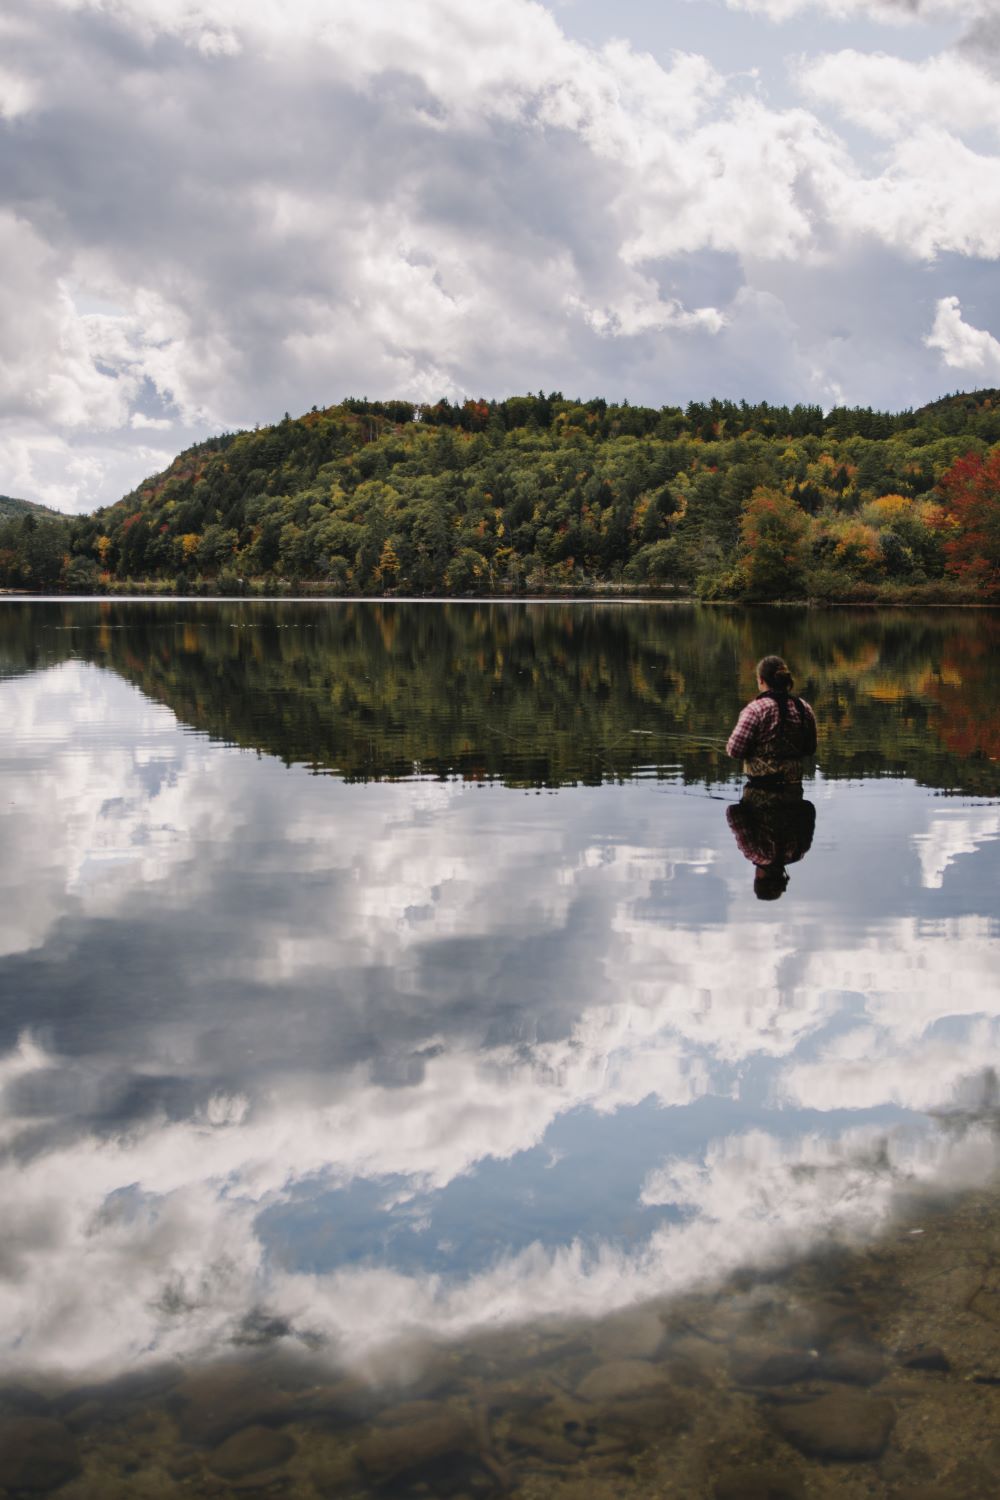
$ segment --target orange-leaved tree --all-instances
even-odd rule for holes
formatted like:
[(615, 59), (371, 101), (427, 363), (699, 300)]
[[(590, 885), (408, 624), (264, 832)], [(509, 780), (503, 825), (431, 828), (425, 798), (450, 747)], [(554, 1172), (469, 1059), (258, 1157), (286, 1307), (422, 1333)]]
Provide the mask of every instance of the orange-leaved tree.
[(740, 526), (742, 564), (746, 577), (748, 595), (760, 598), (779, 598), (803, 593), (805, 585), (804, 570), (809, 517), (797, 502), (779, 490), (762, 486), (754, 490), (742, 514)]
[(991, 595), (1000, 593), (1000, 444), (983, 456), (973, 452), (955, 461), (937, 483), (945, 502), (941, 523), (946, 535), (944, 546), (947, 571)]

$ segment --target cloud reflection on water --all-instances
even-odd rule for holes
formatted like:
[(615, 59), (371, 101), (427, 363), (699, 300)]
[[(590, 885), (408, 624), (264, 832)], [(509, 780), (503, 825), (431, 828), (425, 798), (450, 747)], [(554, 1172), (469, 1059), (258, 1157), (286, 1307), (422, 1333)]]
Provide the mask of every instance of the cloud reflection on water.
[[(788, 899), (769, 908), (754, 902), (719, 803), (649, 782), (536, 796), (451, 782), (349, 786), (206, 742), (108, 673), (75, 662), (1, 685), (8, 732), (0, 768), (2, 826), (0, 1185), (7, 1211), (0, 1302), (7, 1365), (114, 1368), (152, 1353), (197, 1353), (229, 1337), (258, 1303), (355, 1354), (420, 1325), (453, 1334), (500, 1319), (599, 1310), (807, 1244), (820, 1234), (871, 1232), (904, 1181), (980, 1179), (996, 1160), (990, 1126), (973, 1118), (964, 1133), (925, 1127), (905, 1113), (961, 1105), (1000, 1051), (995, 920), (985, 905), (999, 846), (993, 809), (949, 809), (909, 783), (816, 784), (817, 839)], [(527, 1184), (526, 1154), (550, 1147), (552, 1211), (544, 1233), (525, 1243), (515, 1222), (448, 1272), (393, 1256), (391, 1229), (406, 1219), (434, 1246), (463, 1186), (462, 1213), (489, 1215), (491, 1195)], [(626, 1129), (635, 1232), (597, 1220), (584, 1183), (588, 1152), (615, 1121)], [(367, 1219), (370, 1253), (352, 1262), (337, 1248), (357, 1184), (379, 1189)], [(322, 1205), (322, 1266), (296, 1240), (300, 1204)]]

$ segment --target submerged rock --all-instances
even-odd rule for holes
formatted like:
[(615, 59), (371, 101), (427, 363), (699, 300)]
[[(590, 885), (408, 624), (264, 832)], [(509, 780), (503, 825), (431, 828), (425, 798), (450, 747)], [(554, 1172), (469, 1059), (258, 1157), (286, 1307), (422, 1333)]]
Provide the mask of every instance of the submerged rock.
[(516, 1416), (522, 1416), (538, 1410), (550, 1402), (556, 1388), (538, 1380), (534, 1383), (515, 1381), (511, 1380), (494, 1384), (484, 1388), (482, 1395), (489, 1410), (496, 1414), (509, 1413)]
[(808, 1350), (753, 1346), (735, 1350), (731, 1360), (731, 1369), (734, 1380), (740, 1385), (753, 1386), (773, 1386), (793, 1383), (816, 1375), (817, 1357)]
[(164, 1466), (170, 1477), (179, 1480), (190, 1478), (200, 1470), (201, 1464), (198, 1457), (194, 1452), (188, 1450), (172, 1454), (165, 1461)]
[(934, 1483), (909, 1486), (893, 1491), (893, 1500), (967, 1500), (967, 1496), (945, 1486)]
[(252, 1368), (240, 1365), (228, 1365), (194, 1372), (180, 1383), (170, 1400), (182, 1437), (187, 1441), (199, 1444), (218, 1444), (231, 1434), (249, 1426), (278, 1425), (292, 1417), (292, 1402), (286, 1394), (277, 1390)]
[(662, 1366), (664, 1373), (670, 1381), (686, 1389), (708, 1388), (721, 1378), (728, 1367), (728, 1356), (723, 1347), (694, 1336), (685, 1336), (672, 1340), (665, 1351)]
[(886, 1361), (881, 1351), (873, 1347), (844, 1346), (831, 1348), (822, 1355), (815, 1373), (821, 1379), (863, 1386), (876, 1385), (887, 1373)]
[(334, 1429), (350, 1426), (372, 1417), (379, 1404), (379, 1397), (370, 1385), (355, 1377), (345, 1377), (334, 1382), (310, 1387), (297, 1393), (294, 1403), (294, 1417), (312, 1422), (317, 1421)]
[(345, 1492), (356, 1493), (362, 1486), (361, 1477), (351, 1448), (331, 1435), (324, 1433), (313, 1433), (303, 1448), (302, 1454), (307, 1470), (319, 1496), (326, 1500), (332, 1500)]
[(669, 1389), (662, 1393), (615, 1403), (601, 1411), (598, 1418), (598, 1429), (600, 1433), (634, 1444), (643, 1442), (657, 1443), (690, 1427), (691, 1417), (689, 1405)]
[(43, 1415), (48, 1411), (50, 1403), (49, 1398), (32, 1388), (16, 1384), (12, 1384), (0, 1388), (0, 1412), (5, 1416), (30, 1415), (34, 1416)]
[(713, 1493), (715, 1500), (804, 1500), (806, 1490), (799, 1476), (770, 1467), (749, 1469), (742, 1466), (725, 1471), (716, 1481)]
[(573, 1442), (569, 1436), (549, 1429), (538, 1423), (526, 1422), (519, 1425), (510, 1435), (511, 1446), (542, 1458), (547, 1462), (561, 1465), (574, 1464), (582, 1457), (581, 1446)]
[(7, 1490), (40, 1493), (53, 1489), (78, 1475), (81, 1469), (76, 1443), (71, 1433), (61, 1422), (46, 1417), (26, 1416), (0, 1421), (0, 1480)]
[(655, 1357), (664, 1340), (664, 1327), (658, 1314), (647, 1307), (631, 1309), (608, 1318), (596, 1327), (591, 1338), (591, 1344), (597, 1356), (605, 1360), (624, 1359), (647, 1359)]
[(968, 1460), (943, 1478), (932, 1482), (920, 1483), (905, 1486), (892, 1492), (892, 1500), (995, 1500), (998, 1492), (996, 1469)]
[(266, 1427), (250, 1426), (230, 1436), (209, 1456), (208, 1464), (212, 1471), (224, 1478), (237, 1479), (282, 1465), (295, 1453), (297, 1444), (289, 1435)]
[(442, 1411), (439, 1415), (417, 1423), (377, 1429), (358, 1444), (356, 1456), (366, 1474), (378, 1484), (421, 1469), (432, 1463), (455, 1456), (468, 1454), (475, 1449), (474, 1433), (470, 1420), (461, 1413)]
[(619, 1360), (603, 1364), (588, 1373), (577, 1385), (577, 1395), (588, 1402), (604, 1402), (641, 1396), (665, 1387), (664, 1373), (645, 1361), (637, 1360)]
[(901, 1364), (908, 1369), (932, 1372), (947, 1373), (951, 1370), (951, 1363), (944, 1351), (937, 1346), (927, 1345), (908, 1350), (901, 1351), (900, 1358)]
[(996, 1324), (1000, 1324), (1000, 1287), (985, 1285), (979, 1288), (971, 1298), (968, 1305), (970, 1311), (987, 1321)]
[(769, 1414), (770, 1421), (779, 1434), (800, 1452), (809, 1457), (834, 1461), (868, 1461), (878, 1458), (886, 1447), (895, 1422), (895, 1408), (888, 1399), (839, 1389), (802, 1402), (774, 1407)]
[(440, 1403), (426, 1400), (415, 1400), (400, 1403), (390, 1407), (386, 1407), (379, 1411), (374, 1419), (376, 1427), (386, 1427), (414, 1426), (426, 1421), (436, 1419), (441, 1411)]
[(819, 1297), (802, 1309), (805, 1322), (806, 1341), (822, 1351), (833, 1345), (852, 1343), (864, 1345), (871, 1340), (866, 1321), (861, 1310), (853, 1299), (845, 1295), (837, 1296)]

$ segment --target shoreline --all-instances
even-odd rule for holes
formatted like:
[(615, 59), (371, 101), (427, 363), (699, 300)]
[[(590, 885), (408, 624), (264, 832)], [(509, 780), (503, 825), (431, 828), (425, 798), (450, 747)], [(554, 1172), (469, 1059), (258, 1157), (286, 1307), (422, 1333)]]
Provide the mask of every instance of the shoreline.
[(349, 594), (312, 590), (301, 593), (176, 593), (164, 590), (144, 592), (58, 593), (0, 588), (0, 602), (79, 603), (328, 603), (427, 604), (533, 605), (555, 603), (615, 605), (657, 605), (735, 609), (817, 610), (836, 609), (878, 610), (963, 609), (1000, 610), (1000, 600), (953, 599), (948, 597), (909, 599), (878, 598), (868, 599), (704, 599), (694, 595), (660, 594), (646, 591), (594, 592), (536, 591), (531, 593), (428, 595), (394, 594)]

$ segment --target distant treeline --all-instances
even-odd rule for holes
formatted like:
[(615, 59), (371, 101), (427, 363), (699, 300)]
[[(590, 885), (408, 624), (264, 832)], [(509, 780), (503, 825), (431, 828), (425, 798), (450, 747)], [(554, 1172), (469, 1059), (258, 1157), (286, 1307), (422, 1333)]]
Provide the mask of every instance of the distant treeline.
[(454, 595), (627, 588), (745, 599), (1000, 598), (1000, 391), (947, 397), (912, 413), (714, 401), (659, 408), (568, 400), (559, 393), (431, 405), (356, 398), (254, 431), (221, 435), (190, 449), (124, 499), (87, 517), (53, 518), (38, 510), (0, 516), (0, 585), (31, 590), (273, 593), (311, 587), (333, 593)]

